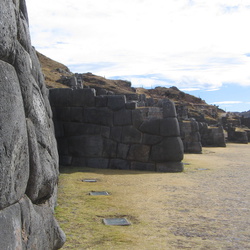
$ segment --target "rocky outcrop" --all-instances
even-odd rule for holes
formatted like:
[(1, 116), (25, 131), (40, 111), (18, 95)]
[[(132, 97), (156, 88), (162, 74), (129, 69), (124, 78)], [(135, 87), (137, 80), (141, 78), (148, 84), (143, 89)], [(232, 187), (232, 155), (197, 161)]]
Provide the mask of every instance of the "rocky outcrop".
[(31, 45), (28, 24), (28, 18), (25, 0), (2, 0), (0, 11), (0, 100), (0, 233), (1, 249), (59, 249), (65, 241), (65, 236), (58, 225), (53, 216), (54, 206), (56, 202), (56, 190), (58, 178), (58, 156), (51, 111), (43, 78), (35, 50)]
[(55, 127), (61, 164), (72, 166), (80, 166), (102, 168), (145, 170), (167, 172), (178, 172), (183, 170), (183, 165), (181, 161), (183, 157), (183, 146), (180, 136), (179, 126), (174, 105), (170, 100), (166, 99), (157, 107), (145, 107), (137, 108), (136, 102), (127, 102), (125, 95), (103, 95), (97, 96), (94, 89), (87, 88), (83, 89), (50, 89), (50, 100), (54, 116)]

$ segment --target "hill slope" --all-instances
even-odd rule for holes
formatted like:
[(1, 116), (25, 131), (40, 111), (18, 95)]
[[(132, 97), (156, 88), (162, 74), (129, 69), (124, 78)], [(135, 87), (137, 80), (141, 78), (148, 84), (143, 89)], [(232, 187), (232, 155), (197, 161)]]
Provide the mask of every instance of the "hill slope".
[[(80, 76), (83, 81), (83, 85), (86, 87), (90, 87), (98, 89), (102, 88), (112, 92), (116, 94), (144, 94), (148, 98), (152, 98), (155, 100), (163, 99), (164, 98), (168, 98), (175, 102), (176, 106), (186, 106), (190, 117), (196, 118), (198, 120), (202, 118), (211, 123), (216, 123), (218, 118), (226, 111), (217, 108), (217, 107), (212, 105), (208, 105), (205, 101), (192, 95), (185, 93), (181, 91), (176, 87), (172, 87), (168, 88), (164, 87), (157, 87), (153, 89), (135, 88), (131, 87), (131, 82), (122, 80), (112, 80), (99, 76), (93, 74), (89, 72), (87, 73), (77, 74), (78, 78)], [(45, 81), (48, 88), (67, 88), (68, 86), (64, 85), (62, 79), (73, 77), (75, 74), (69, 71), (68, 67), (49, 58), (38, 52), (37, 53), (45, 77)]]

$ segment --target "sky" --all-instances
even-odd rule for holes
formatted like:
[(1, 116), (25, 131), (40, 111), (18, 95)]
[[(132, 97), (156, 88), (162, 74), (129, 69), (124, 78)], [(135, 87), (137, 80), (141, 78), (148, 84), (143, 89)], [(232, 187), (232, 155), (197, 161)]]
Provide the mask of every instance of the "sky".
[(122, 79), (131, 81), (133, 87), (153, 88), (157, 86), (169, 87), (174, 86), (185, 92), (204, 99), (207, 103), (216, 105), (227, 111), (245, 111), (250, 110), (250, 34), (249, 30), (250, 16), (250, 0), (244, 0), (91, 0), (26, 0), (29, 16), (29, 21), (32, 43), (38, 51), (51, 58), (68, 66), (73, 73), (84, 73), (89, 72), (111, 79)]

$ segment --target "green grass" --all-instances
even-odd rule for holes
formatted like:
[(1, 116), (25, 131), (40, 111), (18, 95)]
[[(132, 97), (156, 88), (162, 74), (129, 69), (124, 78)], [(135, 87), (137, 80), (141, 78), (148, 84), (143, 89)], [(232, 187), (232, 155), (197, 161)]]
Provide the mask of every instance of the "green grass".
[[(55, 210), (55, 214), (57, 219), (67, 236), (67, 240), (63, 248), (66, 249), (110, 249), (109, 247), (115, 242), (115, 248), (111, 249), (120, 249), (133, 243), (133, 238), (129, 232), (128, 227), (106, 226), (102, 223), (102, 218), (122, 217), (126, 217), (133, 223), (132, 227), (135, 227), (137, 222), (133, 214), (128, 214), (129, 207), (121, 204), (117, 196), (112, 194), (112, 193), (114, 186), (109, 188), (109, 184), (105, 180), (105, 175), (101, 173), (89, 172), (82, 172), (78, 169), (74, 169), (75, 173), (61, 173), (60, 177), (58, 194), (58, 205)], [(109, 196), (90, 196), (88, 193), (92, 191), (107, 191), (111, 193)], [(95, 178), (97, 177), (103, 180), (95, 183), (82, 182), (82, 179), (87, 178)]]

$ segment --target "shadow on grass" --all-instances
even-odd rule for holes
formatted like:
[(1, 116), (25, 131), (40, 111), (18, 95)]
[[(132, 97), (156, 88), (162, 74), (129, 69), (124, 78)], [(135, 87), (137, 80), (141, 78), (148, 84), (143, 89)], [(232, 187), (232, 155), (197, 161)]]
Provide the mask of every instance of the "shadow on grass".
[[(71, 167), (65, 166), (60, 166), (59, 171), (61, 172), (59, 173), (72, 174), (77, 172), (86, 173), (96, 173), (106, 175), (123, 175), (148, 174), (173, 174), (173, 172), (158, 172), (152, 171), (134, 170), (130, 170), (112, 169), (104, 169), (98, 168), (80, 167), (75, 167), (69, 166)], [(184, 172), (182, 172), (175, 172), (180, 174)]]

